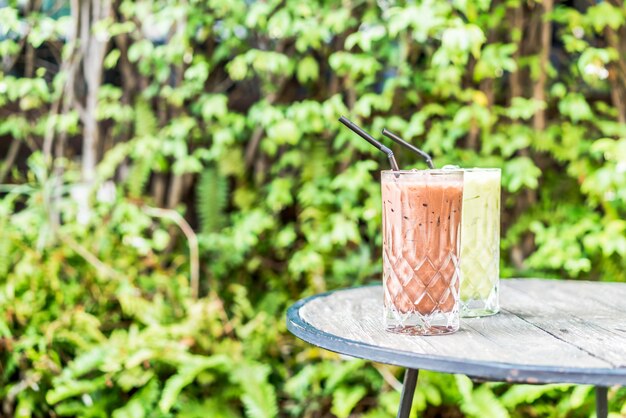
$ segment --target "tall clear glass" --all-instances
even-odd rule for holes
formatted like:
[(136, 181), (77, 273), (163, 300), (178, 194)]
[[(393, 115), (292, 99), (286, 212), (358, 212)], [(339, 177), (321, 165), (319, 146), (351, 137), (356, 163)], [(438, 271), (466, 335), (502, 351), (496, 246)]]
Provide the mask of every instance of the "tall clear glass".
[(461, 221), (463, 201), (463, 170), (423, 170), (419, 171), (382, 171), (381, 176), (383, 215), (383, 264), (384, 318), (385, 330), (414, 335), (435, 335), (455, 332), (459, 328), (460, 246)]
[(493, 315), (499, 311), (499, 273), (500, 239), (500, 212), (501, 170), (494, 168), (477, 168), (473, 169), (464, 169), (464, 181), (461, 244), (461, 317), (475, 317)]

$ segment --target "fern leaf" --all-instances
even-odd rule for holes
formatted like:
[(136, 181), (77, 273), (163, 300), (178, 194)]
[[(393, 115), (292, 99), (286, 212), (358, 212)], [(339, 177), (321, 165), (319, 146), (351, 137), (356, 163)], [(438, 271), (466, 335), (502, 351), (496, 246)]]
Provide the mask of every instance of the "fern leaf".
[(278, 414), (278, 410), (276, 394), (274, 387), (268, 381), (268, 377), (271, 371), (269, 367), (256, 363), (248, 363), (240, 366), (233, 374), (233, 380), (239, 384), (243, 392), (241, 398), (247, 418), (275, 418)]
[(338, 386), (350, 376), (351, 376), (358, 370), (362, 369), (365, 364), (365, 360), (355, 359), (350, 359), (350, 360), (341, 362), (337, 364), (334, 364), (331, 372), (325, 384), (325, 393), (333, 393)]
[(159, 387), (156, 380), (152, 379), (148, 384), (134, 394), (124, 407), (116, 409), (112, 414), (112, 418), (143, 418), (147, 416), (152, 416), (152, 409), (158, 398), (159, 392)]
[(130, 196), (137, 198), (141, 196), (150, 178), (152, 167), (153, 156), (151, 155), (138, 158), (133, 161), (133, 165), (128, 176), (128, 188)]
[(0, 220), (0, 277), (6, 277), (9, 271), (11, 264), (12, 241), (9, 235), (9, 231), (6, 222), (5, 217)]
[(275, 389), (272, 385), (266, 382), (251, 382), (244, 388), (245, 392), (242, 396), (241, 400), (244, 406), (247, 418), (273, 418), (277, 416), (278, 412)]
[(92, 393), (105, 388), (106, 386), (106, 376), (102, 376), (92, 380), (73, 380), (65, 381), (55, 385), (55, 388), (47, 392), (45, 398), (49, 404), (53, 405), (62, 401), (79, 395)]
[(334, 414), (339, 418), (348, 418), (353, 409), (355, 408), (358, 403), (367, 393), (366, 387), (361, 386), (349, 387), (341, 386), (333, 393), (333, 397), (331, 411)]
[[(148, 147), (141, 150), (140, 155), (135, 156), (128, 178), (128, 189), (131, 197), (140, 197), (151, 175), (155, 153), (153, 148)], [(134, 123), (135, 137), (140, 141), (135, 146), (141, 146), (141, 141), (146, 140), (150, 141), (156, 135), (158, 128), (158, 121), (149, 103), (139, 97), (135, 104), (135, 118)]]
[(558, 391), (566, 391), (573, 385), (565, 384), (552, 384), (550, 385), (517, 385), (512, 387), (500, 398), (500, 402), (506, 407), (512, 409), (521, 404), (531, 404), (544, 395), (554, 393)]
[(227, 179), (221, 175), (215, 167), (207, 167), (201, 174), (196, 189), (196, 208), (200, 222), (202, 234), (207, 234), (218, 231), (225, 224), (225, 217), (224, 213), (228, 200), (228, 186)]
[(135, 103), (135, 119), (134, 128), (136, 137), (150, 136), (155, 134), (158, 128), (158, 121), (149, 103), (145, 100), (139, 98)]
[(177, 418), (204, 418), (208, 417), (215, 418), (239, 418), (240, 414), (236, 413), (234, 409), (228, 405), (226, 399), (208, 399), (203, 401), (202, 403), (190, 401), (185, 403), (177, 414)]
[(97, 178), (102, 182), (112, 178), (120, 164), (127, 158), (132, 149), (129, 143), (119, 143), (107, 151), (102, 160), (97, 167)]
[(198, 359), (197, 357), (188, 364), (179, 369), (179, 372), (167, 380), (163, 389), (161, 398), (159, 402), (159, 407), (162, 413), (167, 413), (171, 410), (180, 394), (184, 388), (193, 382), (200, 373), (207, 369), (218, 367), (222, 367), (230, 364), (230, 359), (225, 356), (216, 355), (211, 357)]
[(492, 391), (487, 386), (483, 385), (472, 392), (470, 397), (464, 399), (461, 403), (461, 409), (468, 417), (475, 418), (509, 418), (508, 412)]

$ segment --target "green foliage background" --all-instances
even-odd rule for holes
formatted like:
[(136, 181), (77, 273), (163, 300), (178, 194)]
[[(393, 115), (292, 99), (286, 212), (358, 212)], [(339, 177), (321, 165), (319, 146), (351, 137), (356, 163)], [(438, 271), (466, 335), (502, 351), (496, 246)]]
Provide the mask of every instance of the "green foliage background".
[[(399, 400), (400, 369), (345, 359), (300, 342), (286, 332), (284, 310), (296, 299), (322, 291), (380, 280), (380, 195), (377, 174), (385, 159), (336, 122), (343, 113), (374, 133), (386, 127), (430, 151), (437, 163), (503, 168), (502, 275), (626, 281), (626, 10), (620, 1), (579, 4), (511, 0), (329, 1), (160, 0), (71, 2), (48, 1), (9, 2), (0, 9), (0, 148), (5, 158), (1, 169), (0, 240), (0, 417), (157, 417), (393, 417)], [(590, 416), (594, 408), (591, 387), (563, 385), (533, 386), (473, 383), (467, 377), (421, 373), (413, 416), (523, 417)], [(626, 391), (611, 389), (610, 407), (615, 417), (626, 414)], [(422, 167), (412, 156), (398, 151), (401, 167)], [(79, 13), (98, 4), (103, 13)]]

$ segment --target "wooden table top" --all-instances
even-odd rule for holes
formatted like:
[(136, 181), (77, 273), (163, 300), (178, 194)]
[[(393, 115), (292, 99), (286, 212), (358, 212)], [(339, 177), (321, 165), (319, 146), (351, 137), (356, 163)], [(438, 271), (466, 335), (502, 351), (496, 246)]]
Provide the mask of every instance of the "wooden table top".
[(490, 317), (462, 319), (460, 331), (450, 335), (422, 337), (388, 333), (382, 327), (382, 286), (368, 286), (335, 291), (301, 300), (292, 306), (287, 313), (287, 328), (298, 337), (316, 346), (347, 355), (411, 368), (463, 374), (488, 380), (530, 383), (568, 383), (591, 384), (602, 386), (626, 385), (626, 283), (622, 283), (529, 279), (503, 279), (501, 283), (500, 297), (501, 313)]

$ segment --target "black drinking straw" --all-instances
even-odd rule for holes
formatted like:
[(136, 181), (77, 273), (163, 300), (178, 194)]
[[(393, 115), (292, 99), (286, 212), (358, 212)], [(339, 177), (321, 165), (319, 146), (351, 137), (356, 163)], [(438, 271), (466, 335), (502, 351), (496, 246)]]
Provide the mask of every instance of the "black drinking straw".
[(430, 155), (418, 148), (404, 140), (397, 135), (391, 132), (385, 128), (382, 130), (382, 134), (387, 137), (400, 144), (421, 156), (426, 162), (430, 169), (434, 169), (435, 167), (431, 158)]
[(392, 150), (388, 148), (384, 145), (375, 139), (368, 133), (361, 128), (342, 115), (339, 119), (340, 122), (364, 139), (379, 150), (386, 154), (391, 165), (393, 171), (398, 171), (399, 169)]

